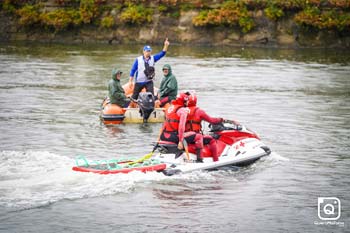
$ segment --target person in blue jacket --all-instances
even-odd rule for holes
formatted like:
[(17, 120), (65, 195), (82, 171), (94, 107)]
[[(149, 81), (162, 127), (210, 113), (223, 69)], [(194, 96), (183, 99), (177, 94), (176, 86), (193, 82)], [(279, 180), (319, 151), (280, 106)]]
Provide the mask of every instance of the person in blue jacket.
[(155, 73), (155, 69), (154, 67), (156, 62), (166, 55), (169, 44), (168, 38), (166, 38), (164, 42), (164, 46), (162, 51), (152, 56), (152, 48), (148, 45), (144, 46), (143, 51), (143, 55), (137, 57), (131, 69), (130, 74), (129, 85), (132, 86), (133, 80), (135, 76), (135, 83), (132, 96), (132, 100), (137, 100), (139, 94), (145, 86), (147, 92), (154, 94), (154, 87), (153, 80)]

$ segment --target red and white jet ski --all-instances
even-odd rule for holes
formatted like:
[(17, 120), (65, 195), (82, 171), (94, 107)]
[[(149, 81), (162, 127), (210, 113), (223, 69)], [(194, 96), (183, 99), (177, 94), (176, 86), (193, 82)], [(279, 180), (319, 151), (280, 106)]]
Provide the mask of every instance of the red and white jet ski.
[(214, 162), (211, 156), (211, 152), (206, 145), (203, 149), (203, 162), (196, 162), (197, 158), (194, 145), (188, 144), (188, 149), (186, 153), (177, 149), (177, 145), (169, 142), (159, 141), (157, 146), (158, 152), (151, 158), (158, 160), (162, 163), (168, 164), (167, 166), (162, 172), (166, 175), (171, 175), (190, 172), (198, 170), (215, 170), (226, 169), (232, 167), (249, 165), (263, 157), (269, 155), (271, 151), (260, 139), (258, 135), (244, 126), (236, 123), (235, 121), (226, 121), (222, 123), (214, 125), (209, 125), (210, 129), (210, 133), (217, 141), (217, 148), (219, 156), (219, 161)]

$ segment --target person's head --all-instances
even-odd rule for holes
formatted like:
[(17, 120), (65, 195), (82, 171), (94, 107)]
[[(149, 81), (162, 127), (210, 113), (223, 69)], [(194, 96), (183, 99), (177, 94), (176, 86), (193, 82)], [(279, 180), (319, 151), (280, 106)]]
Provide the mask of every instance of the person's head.
[(152, 52), (152, 48), (148, 45), (145, 45), (143, 49), (143, 54), (145, 58), (149, 58), (150, 57)]
[(188, 98), (187, 105), (188, 107), (192, 107), (197, 105), (197, 97), (195, 92), (187, 92), (189, 93)]
[(171, 66), (169, 64), (165, 64), (162, 69), (163, 71), (163, 75), (166, 77), (172, 74)]
[(187, 106), (188, 95), (186, 93), (182, 92), (180, 93), (176, 96), (176, 99), (172, 101), (172, 104), (176, 105)]
[(113, 68), (112, 71), (112, 78), (118, 80), (120, 80), (121, 77), (123, 72), (120, 70), (116, 68)]
[(176, 98), (176, 99), (172, 101), (172, 104), (176, 105), (180, 105), (185, 107), (189, 107), (196, 106), (197, 102), (197, 97), (195, 92), (193, 91), (185, 91), (180, 93), (179, 93)]
[(187, 107), (192, 107), (197, 105), (197, 97), (195, 91), (185, 91), (178, 94), (176, 99), (173, 102), (173, 104), (180, 105)]

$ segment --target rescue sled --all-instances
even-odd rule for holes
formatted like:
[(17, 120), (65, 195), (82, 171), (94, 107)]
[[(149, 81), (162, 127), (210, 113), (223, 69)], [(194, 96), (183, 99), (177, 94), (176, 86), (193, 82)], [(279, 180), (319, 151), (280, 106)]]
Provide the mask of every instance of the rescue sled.
[(161, 171), (166, 168), (166, 164), (160, 162), (159, 160), (151, 159), (140, 161), (128, 159), (115, 159), (100, 161), (88, 161), (84, 156), (80, 156), (76, 158), (76, 166), (72, 167), (72, 170), (80, 172), (89, 172), (101, 174), (107, 174), (128, 173), (134, 171), (140, 171), (146, 173), (146, 172)]

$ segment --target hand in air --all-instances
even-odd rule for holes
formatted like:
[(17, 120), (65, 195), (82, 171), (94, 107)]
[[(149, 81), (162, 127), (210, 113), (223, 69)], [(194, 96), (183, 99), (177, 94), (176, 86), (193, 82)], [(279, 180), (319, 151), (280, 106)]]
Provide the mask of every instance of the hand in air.
[(170, 42), (169, 43), (168, 38), (166, 38), (164, 42), (165, 47), (166, 46), (169, 46)]

